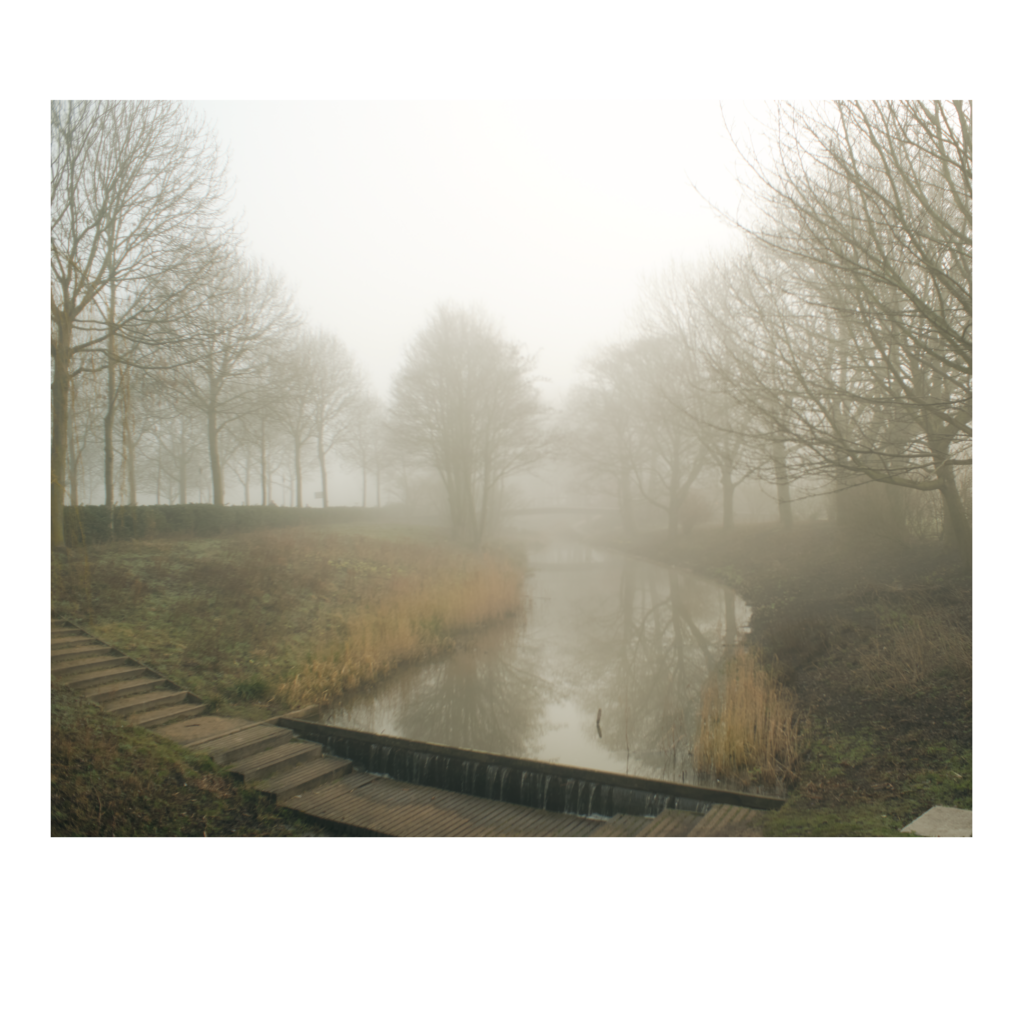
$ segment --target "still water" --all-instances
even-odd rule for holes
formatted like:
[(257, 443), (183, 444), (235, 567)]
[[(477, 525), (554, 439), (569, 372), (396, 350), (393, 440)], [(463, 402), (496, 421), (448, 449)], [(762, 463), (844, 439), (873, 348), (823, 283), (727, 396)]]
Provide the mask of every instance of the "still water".
[(510, 756), (679, 782), (699, 782), (692, 763), (692, 748), (698, 730), (701, 688), (725, 648), (735, 642), (747, 625), (751, 611), (739, 597), (722, 586), (682, 572), (570, 540), (526, 546), (531, 572), (527, 582), (528, 608), (522, 616), (479, 632), (470, 649), (400, 671), (372, 687), (353, 691), (321, 718), (326, 724)]

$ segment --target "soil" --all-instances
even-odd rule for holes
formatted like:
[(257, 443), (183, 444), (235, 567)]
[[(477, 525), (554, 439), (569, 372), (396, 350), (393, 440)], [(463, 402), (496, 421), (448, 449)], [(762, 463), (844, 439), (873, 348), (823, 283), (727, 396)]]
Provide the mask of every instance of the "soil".
[[(631, 551), (663, 563), (681, 566), (732, 586), (752, 607), (749, 639), (778, 667), (779, 679), (796, 697), (806, 747), (787, 809), (776, 821), (777, 834), (891, 834), (935, 804), (971, 807), (972, 703), (970, 661), (972, 574), (940, 545), (899, 544), (883, 538), (845, 533), (828, 523), (803, 523), (786, 531), (777, 526), (737, 527), (730, 536), (720, 529), (696, 530), (687, 538), (671, 541), (665, 535), (629, 545)], [(921, 631), (916, 647), (898, 640), (907, 625)]]

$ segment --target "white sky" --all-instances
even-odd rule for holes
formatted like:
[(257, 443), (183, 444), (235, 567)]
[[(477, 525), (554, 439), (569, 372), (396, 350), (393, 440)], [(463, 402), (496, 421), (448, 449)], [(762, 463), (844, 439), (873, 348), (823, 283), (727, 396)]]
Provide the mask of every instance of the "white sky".
[(694, 185), (730, 210), (736, 205), (735, 150), (727, 138), (717, 102), (444, 102), (347, 101), (343, 102), (195, 102), (230, 158), (237, 216), (244, 214), (248, 250), (283, 273), (312, 325), (337, 333), (365, 368), (383, 398), (406, 347), (439, 301), (481, 305), (511, 338), (538, 355), (538, 368), (551, 398), (565, 390), (586, 354), (621, 335), (643, 277), (728, 243), (731, 234), (694, 190)]

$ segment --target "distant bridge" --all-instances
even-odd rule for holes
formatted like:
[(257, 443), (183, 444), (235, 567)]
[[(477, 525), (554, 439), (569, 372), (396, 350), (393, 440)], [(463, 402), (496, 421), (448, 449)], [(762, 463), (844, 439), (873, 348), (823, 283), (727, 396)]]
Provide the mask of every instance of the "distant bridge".
[(564, 506), (552, 506), (548, 507), (529, 507), (502, 511), (504, 516), (535, 515), (557, 513), (585, 514), (598, 513), (618, 513), (619, 509), (612, 507), (586, 507)]

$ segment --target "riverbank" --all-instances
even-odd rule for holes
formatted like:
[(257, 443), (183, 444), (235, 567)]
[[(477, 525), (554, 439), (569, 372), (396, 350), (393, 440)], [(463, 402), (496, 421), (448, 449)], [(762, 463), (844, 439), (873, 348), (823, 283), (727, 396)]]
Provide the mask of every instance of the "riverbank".
[(112, 836), (331, 836), (339, 833), (331, 827), (312, 822), (296, 812), (276, 807), (273, 797), (242, 785), (208, 757), (189, 751), (142, 728), (134, 727), (106, 712), (70, 688), (57, 684), (51, 686), (51, 836)]
[[(263, 720), (382, 675), (400, 663), (427, 657), (459, 645), (482, 622), (514, 613), (522, 603), (523, 566), (507, 553), (466, 551), (423, 531), (356, 524), (318, 529), (276, 529), (214, 539), (128, 542), (78, 549), (51, 561), (52, 612), (79, 622), (108, 643), (197, 694), (212, 712), (251, 721)], [(51, 684), (51, 828), (54, 836), (143, 835), (277, 835), (320, 836), (337, 834), (275, 805), (272, 797), (244, 787), (211, 760), (114, 717), (63, 685)]]
[(828, 523), (804, 523), (787, 532), (776, 526), (738, 527), (730, 537), (718, 529), (703, 529), (677, 541), (651, 536), (628, 546), (630, 552), (716, 579), (735, 589), (753, 608), (749, 642), (777, 666), (779, 681), (794, 696), (802, 732), (802, 755), (786, 808), (769, 817), (768, 832), (777, 835), (897, 835), (902, 827), (935, 804), (971, 809), (972, 804), (971, 575), (938, 546), (903, 546), (878, 538), (844, 534)]
[(319, 528), (282, 528), (213, 539), (134, 541), (77, 549), (52, 562), (51, 605), (53, 612), (80, 623), (120, 650), (194, 692), (215, 712), (256, 720), (322, 700), (382, 676), (403, 663), (430, 657), (457, 645), (464, 634), (482, 624), (512, 614), (521, 607), (524, 568), (510, 553), (467, 550), (430, 533), (387, 526), (349, 525)]

